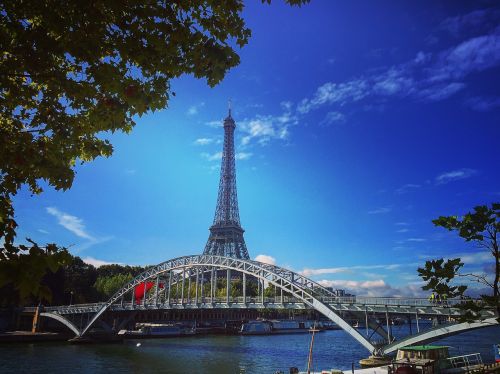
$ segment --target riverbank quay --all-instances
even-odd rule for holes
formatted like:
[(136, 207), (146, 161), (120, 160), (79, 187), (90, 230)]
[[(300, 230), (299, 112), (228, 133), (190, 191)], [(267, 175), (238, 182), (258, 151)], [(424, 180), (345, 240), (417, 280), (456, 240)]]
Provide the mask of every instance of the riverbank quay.
[(12, 331), (8, 332), (4, 332), (0, 333), (0, 344), (9, 343), (29, 343), (38, 342), (61, 341), (68, 341), (72, 337), (70, 334), (54, 332), (41, 332), (19, 331)]

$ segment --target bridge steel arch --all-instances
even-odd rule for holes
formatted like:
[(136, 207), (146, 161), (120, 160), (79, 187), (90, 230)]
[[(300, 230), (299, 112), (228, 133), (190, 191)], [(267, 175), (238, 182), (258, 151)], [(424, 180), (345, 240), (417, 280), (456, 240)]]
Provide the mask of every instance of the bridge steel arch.
[[(105, 303), (101, 307), (90, 320), (86, 327), (76, 335), (83, 336), (100, 317), (104, 313), (127, 294), (134, 291), (135, 287), (146, 282), (155, 282), (155, 289), (158, 290), (159, 277), (169, 275), (175, 274), (177, 283), (186, 279), (185, 274), (185, 269), (196, 268), (201, 269), (203, 274), (208, 271), (214, 271), (228, 270), (246, 274), (267, 282), (299, 299), (305, 304), (313, 308), (334, 322), (372, 353), (376, 351), (375, 346), (339, 315), (326, 303), (320, 300), (324, 297), (336, 299), (336, 295), (319, 284), (299, 274), (277, 266), (254, 261), (221, 256), (203, 255), (181, 257), (166, 261), (143, 272), (120, 289)], [(169, 287), (175, 283), (169, 283)]]
[(421, 344), (433, 341), (461, 333), (462, 332), (482, 328), (494, 326), (499, 324), (497, 318), (489, 318), (487, 319), (475, 322), (467, 322), (449, 325), (439, 326), (425, 331), (421, 333), (410, 336), (387, 345), (381, 349), (381, 354), (388, 354), (396, 351), (400, 348), (416, 344)]
[(59, 321), (75, 333), (75, 335), (80, 336), (81, 332), (71, 321), (64, 317), (59, 314), (51, 312), (42, 312), (41, 311), (40, 316), (53, 319)]

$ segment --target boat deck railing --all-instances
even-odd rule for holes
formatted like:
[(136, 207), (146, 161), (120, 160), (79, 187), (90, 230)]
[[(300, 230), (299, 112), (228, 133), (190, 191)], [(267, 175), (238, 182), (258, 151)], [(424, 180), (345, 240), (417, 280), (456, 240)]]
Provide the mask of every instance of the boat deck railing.
[(468, 354), (466, 355), (458, 356), (447, 358), (450, 367), (455, 368), (471, 367), (481, 365), (483, 365), (483, 362), (480, 353), (476, 353), (472, 354)]

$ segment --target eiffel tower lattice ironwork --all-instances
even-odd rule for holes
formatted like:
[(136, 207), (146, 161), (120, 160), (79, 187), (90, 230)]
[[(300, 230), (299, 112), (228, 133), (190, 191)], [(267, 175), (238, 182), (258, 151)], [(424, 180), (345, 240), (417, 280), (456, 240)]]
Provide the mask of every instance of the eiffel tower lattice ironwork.
[(219, 187), (215, 217), (212, 225), (210, 228), (210, 234), (203, 253), (209, 255), (214, 255), (232, 257), (242, 259), (249, 259), (249, 255), (246, 246), (243, 235), (244, 231), (240, 223), (237, 194), (234, 143), (234, 132), (236, 127), (235, 122), (231, 115), (231, 108), (229, 108), (229, 114), (224, 120), (224, 139), (220, 178)]

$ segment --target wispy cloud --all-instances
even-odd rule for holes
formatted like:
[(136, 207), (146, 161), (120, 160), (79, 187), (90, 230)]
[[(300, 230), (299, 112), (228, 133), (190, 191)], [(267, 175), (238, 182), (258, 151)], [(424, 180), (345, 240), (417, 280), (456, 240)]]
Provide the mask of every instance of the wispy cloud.
[[(420, 50), (413, 59), (385, 69), (376, 70), (370, 75), (365, 74), (343, 82), (327, 82), (318, 87), (311, 97), (306, 97), (299, 102), (296, 109), (298, 114), (305, 114), (311, 111), (325, 106), (338, 108), (370, 98), (378, 98), (382, 99), (390, 97), (401, 98), (405, 97), (432, 102), (441, 101), (449, 98), (466, 88), (465, 78), (472, 73), (482, 71), (500, 65), (500, 28), (496, 28), (483, 35), (472, 37), (437, 53), (427, 53)], [(491, 103), (496, 106), (496, 101)]]
[(424, 88), (418, 92), (418, 96), (425, 100), (432, 101), (441, 101), (450, 97), (459, 91), (465, 88), (465, 84), (460, 82), (451, 82), (453, 83), (435, 85), (428, 88)]
[(289, 136), (289, 127), (299, 124), (297, 115), (293, 114), (291, 110), (292, 104), (288, 102), (282, 102), (281, 105), (283, 112), (279, 115), (258, 115), (251, 119), (246, 119), (239, 122), (240, 130), (245, 134), (242, 138), (241, 143), (245, 146), (254, 141), (261, 145), (267, 145), (272, 139), (286, 140)]
[(332, 111), (327, 113), (327, 114), (320, 124), (326, 126), (331, 125), (337, 123), (341, 123), (345, 122), (345, 115), (339, 112), (335, 111)]
[(217, 152), (212, 154), (204, 152), (200, 154), (201, 156), (202, 157), (209, 161), (217, 161), (222, 159), (222, 152)]
[(95, 240), (95, 238), (87, 232), (85, 225), (83, 224), (83, 220), (75, 216), (62, 212), (54, 207), (47, 207), (46, 211), (57, 218), (59, 224), (77, 236), (84, 239)]
[(457, 37), (464, 33), (470, 32), (472, 30), (479, 32), (484, 32), (497, 26), (500, 21), (500, 10), (492, 8), (487, 9), (478, 9), (466, 14), (450, 17), (441, 22), (440, 29), (445, 31), (454, 36)]
[(205, 125), (216, 128), (222, 127), (222, 120), (214, 120), (206, 122), (205, 121)]
[(203, 102), (200, 103), (195, 105), (190, 106), (187, 111), (186, 114), (189, 116), (193, 116), (198, 114), (200, 109), (205, 106), (205, 103)]
[(381, 207), (376, 209), (368, 211), (367, 213), (371, 215), (376, 214), (384, 214), (389, 213), (392, 209), (389, 207)]
[(420, 188), (421, 186), (420, 184), (416, 184), (408, 183), (410, 184), (406, 184), (397, 189), (396, 192), (398, 194), (403, 194), (416, 189)]
[(359, 79), (340, 83), (328, 82), (318, 88), (312, 98), (304, 98), (297, 107), (297, 111), (302, 114), (308, 113), (312, 110), (327, 104), (336, 104), (343, 105), (349, 102), (359, 101), (368, 95), (370, 86), (365, 79)]
[(401, 233), (405, 233), (409, 231), (409, 229), (407, 228), (402, 228), (398, 230), (395, 232)]
[(445, 172), (435, 177), (435, 183), (438, 185), (449, 183), (455, 181), (469, 178), (477, 174), (477, 171), (473, 169), (466, 168), (462, 168), (462, 169), (453, 170), (451, 171)]
[(405, 240), (408, 242), (424, 242), (427, 240), (424, 238), (409, 238)]
[(212, 138), (198, 138), (192, 143), (195, 145), (201, 146), (206, 145), (212, 144), (214, 141), (214, 139)]
[(344, 289), (359, 296), (380, 297), (400, 297), (404, 296), (409, 297), (422, 297), (426, 295), (421, 288), (421, 284), (412, 284), (410, 283), (405, 286), (399, 287), (394, 287), (387, 283), (382, 279), (378, 279), (376, 280), (361, 281), (355, 280), (320, 280), (318, 283), (326, 287), (331, 287), (335, 289)]
[(373, 270), (377, 269), (390, 270), (394, 270), (403, 266), (413, 266), (413, 264), (382, 264), (378, 265), (359, 265), (347, 267), (321, 268), (316, 269), (306, 268), (298, 273), (307, 277), (313, 276), (330, 274), (347, 273), (351, 273), (358, 272), (361, 270)]
[(239, 152), (235, 154), (235, 159), (238, 160), (247, 160), (251, 158), (253, 154), (248, 152)]
[(276, 260), (274, 257), (267, 255), (263, 254), (259, 254), (253, 259), (256, 261), (261, 262), (272, 265), (276, 265)]
[(465, 101), (466, 105), (475, 111), (484, 112), (491, 110), (495, 108), (500, 107), (500, 97), (487, 97), (478, 96), (469, 98)]
[(98, 267), (105, 265), (117, 264), (121, 265), (124, 263), (116, 262), (110, 262), (93, 258), (94, 257), (84, 257), (86, 258), (82, 258), (82, 260), (84, 263), (92, 265), (97, 268)]
[(48, 234), (50, 233), (46, 230), (42, 229), (37, 229), (37, 231), (43, 234)]

